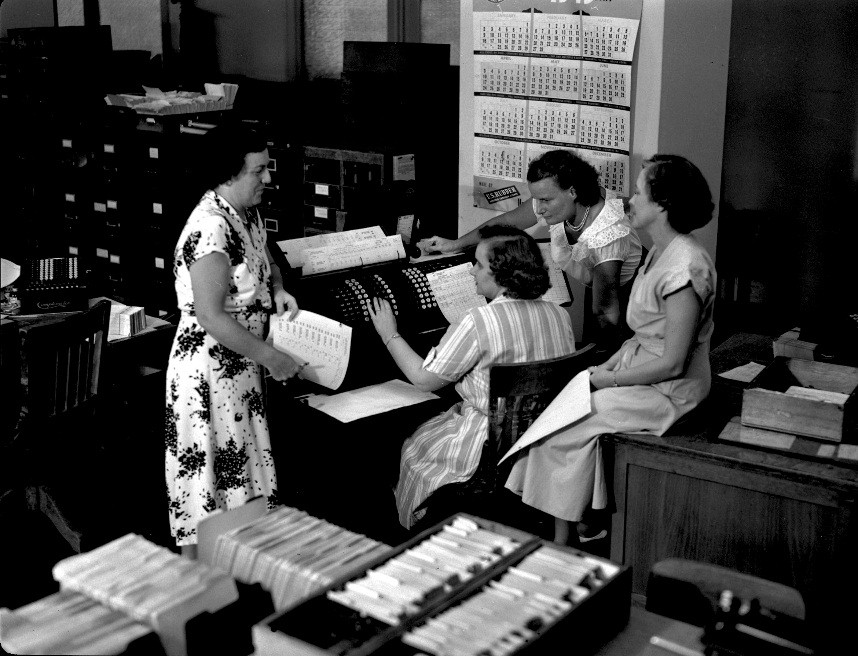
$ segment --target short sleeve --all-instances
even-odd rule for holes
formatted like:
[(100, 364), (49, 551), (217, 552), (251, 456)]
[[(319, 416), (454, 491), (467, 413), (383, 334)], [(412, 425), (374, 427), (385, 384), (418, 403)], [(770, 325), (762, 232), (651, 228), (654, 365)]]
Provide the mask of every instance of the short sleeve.
[(592, 259), (595, 266), (607, 261), (625, 261), (630, 254), (632, 247), (631, 240), (628, 234), (608, 243), (603, 246), (596, 247), (592, 249)]
[(711, 266), (707, 260), (697, 252), (685, 260), (682, 265), (674, 268), (666, 275), (661, 288), (661, 297), (665, 298), (690, 284), (700, 299), (705, 304), (714, 292), (714, 276)]
[(457, 381), (470, 371), (480, 361), (480, 348), (477, 330), (473, 317), (468, 313), (457, 325), (450, 327), (436, 347), (432, 348), (423, 363), (424, 369), (448, 381)]
[(226, 254), (229, 237), (230, 227), (226, 218), (216, 212), (204, 215), (192, 217), (185, 233), (185, 240), (181, 247), (183, 263), (189, 269), (193, 263), (205, 256), (214, 252), (221, 252)]

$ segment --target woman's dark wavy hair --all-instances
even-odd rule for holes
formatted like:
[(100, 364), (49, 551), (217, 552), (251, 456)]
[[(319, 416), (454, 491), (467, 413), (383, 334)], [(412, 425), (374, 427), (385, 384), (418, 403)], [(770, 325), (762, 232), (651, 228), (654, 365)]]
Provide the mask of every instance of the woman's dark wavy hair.
[(549, 276), (540, 250), (535, 240), (523, 230), (513, 226), (502, 224), (483, 227), (479, 233), (481, 242), (486, 242), (486, 253), (490, 268), (498, 285), (505, 288), (507, 297), (519, 299), (535, 299), (541, 297), (550, 287)]
[(677, 232), (685, 234), (704, 226), (711, 220), (714, 208), (710, 189), (703, 175), (697, 167), (687, 159), (678, 155), (657, 154), (643, 162), (644, 175), (651, 200), (667, 211), (667, 221)]
[(528, 168), (527, 177), (527, 182), (536, 182), (543, 179), (552, 178), (561, 189), (568, 190), (573, 187), (581, 204), (588, 206), (595, 205), (601, 198), (599, 175), (595, 168), (587, 162), (570, 151), (562, 150), (553, 150), (545, 153), (531, 162)]
[(241, 173), (245, 163), (246, 154), (262, 152), (268, 148), (265, 136), (242, 123), (228, 122), (213, 129), (202, 138), (206, 141), (205, 154), (200, 181), (207, 188), (211, 189), (230, 180)]

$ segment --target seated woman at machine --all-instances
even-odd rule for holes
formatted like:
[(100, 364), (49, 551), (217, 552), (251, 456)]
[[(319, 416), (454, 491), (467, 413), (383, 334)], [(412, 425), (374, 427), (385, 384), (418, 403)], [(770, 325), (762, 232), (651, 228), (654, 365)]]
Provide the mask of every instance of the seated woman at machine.
[(419, 356), (397, 332), (396, 320), (387, 301), (374, 298), (368, 307), (375, 329), (408, 380), (421, 390), (432, 391), (454, 382), (462, 400), (444, 413), (422, 424), (402, 447), (399, 478), (395, 494), (400, 523), (408, 529), (426, 513), (419, 507), (434, 491), (447, 484), (467, 481), (477, 469), (488, 428), (489, 370), (493, 364), (529, 362), (562, 356), (575, 352), (575, 341), (568, 313), (558, 305), (539, 299), (549, 288), (548, 274), (536, 241), (519, 229), (507, 226), (493, 226), (482, 231), (475, 255), (476, 261), (471, 271), (478, 291), (490, 301), (487, 305), (470, 310), (460, 323), (451, 326), (437, 347), (432, 348), (425, 359)]

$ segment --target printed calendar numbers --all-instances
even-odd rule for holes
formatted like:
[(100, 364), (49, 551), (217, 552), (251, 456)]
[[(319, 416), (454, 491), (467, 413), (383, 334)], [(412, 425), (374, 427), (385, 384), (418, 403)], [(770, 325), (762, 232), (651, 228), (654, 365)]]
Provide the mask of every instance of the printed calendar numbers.
[(577, 100), (579, 95), (579, 62), (567, 60), (551, 59), (533, 59), (531, 66), (530, 82), (528, 86), (528, 95), (537, 98), (543, 98)]
[(475, 60), (474, 92), (516, 95), (524, 95), (528, 94), (527, 77), (527, 60), (522, 58), (506, 56), (476, 55)]
[(629, 151), (629, 116), (627, 111), (595, 106), (582, 106), (580, 110), (578, 144), (583, 145)]
[(528, 119), (528, 140), (546, 140), (569, 144), (574, 143), (577, 129), (577, 112), (578, 106), (574, 104), (537, 101), (531, 101)]
[(573, 57), (581, 56), (581, 23), (579, 16), (556, 14), (541, 13), (534, 14), (533, 25), (533, 35), (531, 49), (532, 53), (540, 54), (561, 55)]
[(475, 175), (497, 177), (512, 180), (522, 180), (524, 176), (524, 151), (523, 144), (519, 144), (497, 140), (492, 140), (477, 138), (475, 142)]
[(526, 122), (527, 108), (524, 100), (476, 96), (475, 101), (475, 132), (502, 137), (526, 137)]
[(630, 108), (631, 67), (627, 65), (605, 63), (583, 62), (580, 100), (585, 101), (615, 105)]
[(638, 21), (630, 19), (595, 17), (583, 17), (583, 57), (589, 57), (622, 61), (632, 61)]
[(475, 13), (474, 18), (474, 51), (481, 51), (521, 53), (530, 52), (531, 47), (530, 14), (503, 12), (493, 13)]

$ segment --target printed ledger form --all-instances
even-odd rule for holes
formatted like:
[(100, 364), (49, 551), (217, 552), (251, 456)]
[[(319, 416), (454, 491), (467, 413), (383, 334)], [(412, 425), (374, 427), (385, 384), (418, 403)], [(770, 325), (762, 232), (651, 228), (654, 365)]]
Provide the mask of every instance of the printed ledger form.
[(349, 362), (352, 331), (351, 327), (312, 312), (301, 310), (291, 322), (285, 313), (281, 316), (273, 315), (271, 321), (271, 338), (275, 347), (291, 356), (300, 363), (309, 363), (301, 371), (300, 376), (330, 389), (337, 389), (342, 383), (347, 371)]

